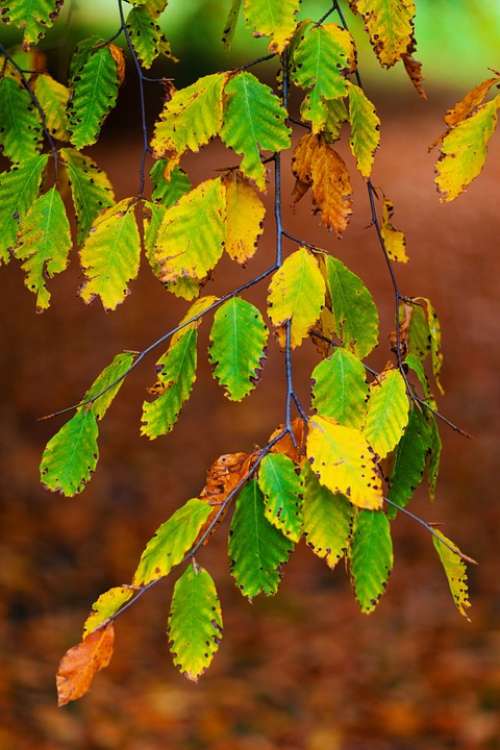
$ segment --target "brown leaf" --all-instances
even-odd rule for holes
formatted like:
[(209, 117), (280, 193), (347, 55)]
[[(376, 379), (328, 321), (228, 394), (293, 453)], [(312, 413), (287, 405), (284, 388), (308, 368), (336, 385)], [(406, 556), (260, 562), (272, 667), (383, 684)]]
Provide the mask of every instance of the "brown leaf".
[(345, 163), (338, 153), (319, 135), (307, 134), (301, 138), (295, 149), (292, 165), (292, 169), (297, 181), (293, 193), (293, 202), (298, 202), (308, 189), (312, 188), (313, 202), (317, 211), (321, 213), (321, 220), (329, 229), (334, 229), (339, 236), (346, 230), (352, 210), (352, 191), (350, 179)]
[(117, 73), (120, 85), (123, 83), (125, 76), (125, 59), (123, 51), (121, 48), (113, 44), (109, 44), (109, 50), (112, 56), (115, 61), (117, 68)]
[(58, 698), (58, 705), (62, 707), (68, 703), (81, 697), (88, 691), (97, 672), (109, 665), (113, 653), (114, 637), (114, 630), (113, 623), (109, 623), (104, 627), (95, 631), (85, 638), (78, 644), (67, 651), (60, 662), (56, 679)]
[[(272, 447), (271, 452), (276, 453), (281, 453), (286, 455), (297, 463), (304, 454), (305, 446), (305, 426), (303, 420), (298, 418), (292, 422), (292, 428), (296, 441), (297, 447), (295, 447), (289, 434), (287, 434)], [(280, 425), (271, 435), (269, 439), (270, 441), (276, 437), (279, 433), (283, 431), (283, 425)]]
[(406, 71), (417, 92), (422, 99), (427, 100), (428, 97), (423, 85), (422, 63), (414, 58), (411, 54), (404, 54), (402, 58)]
[(222, 501), (238, 482), (245, 472), (243, 469), (248, 454), (243, 452), (238, 452), (231, 454), (224, 454), (217, 458), (211, 466), (208, 471), (205, 485), (199, 496), (201, 498), (207, 498), (210, 502), (217, 503)]

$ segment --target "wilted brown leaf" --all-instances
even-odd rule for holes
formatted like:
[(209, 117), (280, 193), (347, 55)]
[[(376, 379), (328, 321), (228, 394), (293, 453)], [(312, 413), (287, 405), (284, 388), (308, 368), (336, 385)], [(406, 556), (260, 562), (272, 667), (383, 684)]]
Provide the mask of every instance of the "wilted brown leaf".
[(92, 633), (75, 646), (69, 649), (63, 657), (60, 662), (56, 679), (58, 698), (58, 703), (60, 707), (83, 696), (88, 691), (97, 672), (108, 666), (112, 658), (114, 642), (114, 628), (112, 622), (104, 627)]
[(317, 211), (321, 213), (321, 220), (329, 229), (334, 229), (339, 236), (346, 230), (352, 210), (352, 191), (350, 179), (345, 163), (338, 153), (319, 135), (307, 134), (301, 138), (295, 149), (292, 165), (293, 172), (297, 180), (293, 193), (294, 202), (298, 202), (310, 187), (312, 190), (313, 201)]
[(465, 97), (446, 112), (444, 119), (445, 123), (450, 127), (457, 125), (469, 116), (483, 101), (487, 95), (491, 87), (496, 84), (500, 86), (500, 74), (484, 81), (467, 93)]
[(427, 100), (428, 98), (425, 90), (423, 84), (422, 63), (414, 58), (410, 53), (401, 56), (407, 73), (418, 94), (422, 99)]

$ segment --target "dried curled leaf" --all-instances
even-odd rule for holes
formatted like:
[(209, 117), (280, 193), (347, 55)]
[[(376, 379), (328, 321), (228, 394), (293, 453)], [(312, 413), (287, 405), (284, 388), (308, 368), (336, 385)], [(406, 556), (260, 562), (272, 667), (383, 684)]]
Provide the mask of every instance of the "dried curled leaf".
[(500, 76), (494, 76), (483, 81), (466, 94), (466, 96), (447, 111), (443, 118), (445, 123), (451, 128), (459, 124), (476, 110), (479, 105), (481, 105), (491, 89), (493, 85), (500, 86)]
[(310, 187), (312, 190), (313, 202), (317, 211), (321, 213), (321, 220), (329, 229), (334, 229), (339, 236), (344, 232), (347, 227), (352, 211), (352, 191), (350, 179), (345, 163), (338, 153), (320, 136), (312, 134), (306, 134), (300, 140), (295, 148), (292, 165), (293, 172), (297, 180), (294, 190), (294, 199), (296, 203)]
[(86, 694), (90, 688), (96, 673), (109, 665), (113, 654), (114, 640), (114, 632), (113, 623), (109, 624), (85, 637), (79, 644), (69, 649), (63, 657), (59, 665), (56, 679), (58, 696), (58, 705), (61, 707), (72, 701), (76, 700)]

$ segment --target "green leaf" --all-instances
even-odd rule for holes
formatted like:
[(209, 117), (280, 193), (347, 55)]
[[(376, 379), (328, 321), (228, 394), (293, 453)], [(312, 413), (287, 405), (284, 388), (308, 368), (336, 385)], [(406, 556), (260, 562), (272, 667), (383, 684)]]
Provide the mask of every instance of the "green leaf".
[(265, 504), (265, 515), (268, 520), (289, 539), (293, 542), (298, 542), (302, 533), (302, 498), (303, 486), (301, 476), (294, 463), (288, 456), (278, 453), (270, 453), (265, 456), (260, 465), (258, 475), (259, 486), (264, 496)]
[(274, 273), (269, 287), (268, 304), (268, 315), (275, 326), (282, 326), (286, 321), (291, 320), (291, 343), (293, 348), (299, 346), (303, 339), (319, 317), (325, 300), (325, 283), (315, 257), (306, 248), (302, 247), (287, 257), (280, 268)]
[(362, 432), (354, 428), (344, 426), (324, 417), (314, 416), (308, 421), (307, 456), (312, 465), (312, 469), (322, 484), (335, 494), (339, 493), (345, 495), (351, 503), (361, 508), (381, 508), (383, 499), (381, 478), (375, 457)]
[(117, 65), (108, 47), (101, 47), (90, 54), (75, 77), (73, 84), (73, 94), (70, 105), (70, 112), (71, 141), (78, 150), (97, 141), (103, 121), (116, 104), (119, 84)]
[(471, 607), (469, 596), (467, 577), (467, 569), (465, 563), (461, 557), (459, 548), (449, 539), (437, 529), (433, 531), (441, 538), (439, 539), (433, 535), (432, 540), (445, 572), (453, 599), (458, 610), (466, 619), (469, 619), (466, 610)]
[(174, 656), (174, 664), (190, 679), (194, 681), (208, 668), (219, 646), (223, 626), (221, 608), (214, 581), (206, 570), (197, 566), (189, 565), (175, 584), (168, 626), (168, 634), (171, 650)]
[(79, 244), (86, 238), (94, 221), (102, 210), (112, 206), (114, 202), (114, 193), (112, 185), (108, 177), (91, 158), (71, 148), (65, 148), (59, 151), (66, 168), (70, 184), (73, 202), (77, 219), (77, 237)]
[(315, 368), (312, 374), (313, 385), (312, 394), (312, 400), (313, 406), (320, 415), (334, 419), (340, 424), (353, 427), (360, 428), (364, 425), (366, 414), (366, 402), (368, 394), (368, 387), (365, 376), (365, 369), (361, 361), (348, 350), (338, 347), (333, 355), (319, 363)]
[[(414, 355), (424, 362), (429, 354), (431, 349), (430, 336), (426, 315), (422, 307), (417, 304), (411, 305), (411, 312), (408, 330), (408, 338), (407, 345), (408, 353)], [(403, 315), (400, 319), (404, 320)]]
[[(420, 409), (414, 407), (410, 412), (408, 424), (404, 433), (396, 449), (391, 474), (389, 480), (389, 491), (388, 498), (402, 507), (406, 506), (421, 482), (424, 474), (427, 455), (430, 448), (430, 427)], [(390, 505), (387, 510), (387, 515), (391, 520), (397, 516), (397, 509)]]
[(254, 180), (261, 190), (265, 190), (265, 168), (260, 159), (260, 150), (280, 151), (290, 147), (290, 131), (285, 122), (287, 113), (269, 86), (261, 82), (249, 72), (242, 72), (233, 76), (225, 86), (224, 121), (221, 136), (224, 143), (238, 154), (244, 155), (239, 168), (245, 175)]
[(18, 222), (27, 212), (37, 197), (43, 173), (47, 164), (48, 158), (46, 153), (32, 158), (16, 168), (0, 173), (0, 262), (9, 262), (9, 251), (15, 246)]
[(194, 328), (186, 332), (175, 344), (171, 345), (166, 354), (161, 357), (156, 364), (160, 369), (158, 377), (161, 394), (152, 402), (144, 402), (141, 423), (141, 434), (153, 439), (166, 434), (172, 430), (179, 415), (183, 404), (189, 397), (196, 377), (197, 351), (197, 332)]
[(242, 3), (242, 0), (231, 0), (231, 4), (224, 27), (222, 38), (222, 42), (227, 49), (231, 48), (232, 43), (238, 20)]
[(422, 388), (425, 398), (430, 398), (431, 394), (429, 383), (422, 360), (419, 357), (412, 353), (407, 355), (404, 362), (407, 367), (414, 372)]
[(170, 46), (154, 17), (149, 12), (146, 6), (142, 7), (133, 8), (127, 16), (126, 23), (133, 46), (141, 63), (144, 68), (149, 69), (152, 65), (156, 58), (163, 54), (170, 56)]
[(191, 190), (191, 183), (186, 173), (176, 166), (167, 180), (164, 176), (165, 170), (168, 163), (166, 159), (158, 159), (153, 165), (150, 171), (150, 175), (152, 184), (152, 200), (160, 203), (167, 208), (175, 204), (180, 198)]
[(362, 510), (358, 512), (355, 523), (351, 552), (351, 572), (356, 598), (363, 613), (368, 614), (374, 610), (386, 587), (387, 581), (393, 566), (393, 552), (390, 525), (386, 515), (381, 511)]
[(430, 449), (427, 466), (427, 476), (429, 488), (429, 493), (431, 500), (435, 500), (437, 482), (439, 474), (442, 444), (437, 420), (433, 414), (430, 418)]
[(31, 158), (40, 151), (42, 132), (40, 117), (29, 94), (17, 81), (10, 77), (2, 77), (0, 81), (0, 147), (6, 157), (10, 159), (13, 164), (18, 164)]
[(41, 482), (50, 490), (60, 492), (67, 497), (71, 497), (82, 492), (86, 484), (90, 479), (98, 461), (98, 428), (95, 416), (92, 412), (86, 409), (80, 409), (75, 414), (48, 442), (44, 451), (40, 467)]
[(104, 368), (84, 395), (82, 401), (88, 401), (104, 391), (91, 405), (90, 408), (98, 420), (101, 421), (124, 382), (124, 376), (131, 367), (134, 360), (134, 355), (128, 352), (124, 352), (116, 355), (108, 366)]
[(157, 157), (167, 155), (169, 169), (173, 170), (186, 150), (196, 152), (220, 132), (222, 126), (223, 108), (223, 90), (227, 77), (227, 73), (217, 73), (199, 78), (194, 84), (175, 92), (166, 104), (155, 126), (154, 136), (151, 144)]
[(391, 452), (399, 442), (408, 422), (409, 406), (409, 401), (406, 391), (406, 384), (399, 370), (391, 369), (384, 372), (371, 383), (365, 429), (365, 436), (379, 458), (383, 458)]
[(7, 0), (5, 4), (2, 2), (2, 22), (5, 24), (11, 24), (24, 30), (24, 46), (35, 45), (53, 24), (57, 16), (62, 5), (61, 0)]
[(303, 512), (303, 531), (307, 544), (319, 558), (324, 559), (328, 566), (333, 569), (349, 548), (349, 541), (351, 533), (353, 518), (353, 507), (343, 495), (334, 493), (321, 485), (307, 463), (303, 467), (304, 481)]
[(327, 101), (325, 105), (326, 112), (325, 129), (325, 135), (328, 142), (333, 143), (339, 139), (341, 132), (343, 123), (347, 122), (349, 118), (348, 111), (343, 99), (336, 99), (338, 100)]
[(269, 47), (273, 52), (282, 52), (293, 35), (297, 22), (296, 16), (300, 5), (300, 0), (244, 0), (244, 8), (245, 20), (256, 36), (271, 36), (271, 41)]
[(350, 148), (356, 160), (357, 167), (362, 176), (368, 179), (371, 175), (375, 152), (380, 142), (380, 122), (373, 104), (359, 86), (350, 83), (348, 92), (349, 98), (349, 116), (351, 128)]
[(351, 34), (334, 23), (323, 25), (307, 24), (301, 39), (295, 50), (293, 60), (292, 77), (295, 83), (305, 89), (310, 89), (310, 93), (306, 97), (301, 108), (302, 117), (312, 123), (312, 132), (316, 134), (325, 129), (328, 116), (327, 102), (345, 96), (348, 91), (348, 82), (344, 74), (352, 68), (354, 63), (354, 46)]
[(61, 272), (68, 266), (68, 255), (72, 245), (69, 223), (62, 198), (54, 186), (41, 196), (35, 200), (27, 214), (22, 219), (19, 228), (18, 243), (14, 251), (15, 256), (23, 261), (22, 268), (26, 275), (25, 285), (36, 295), (36, 302), (38, 310), (43, 310), (49, 307), (51, 295), (46, 286), (46, 280)]
[(331, 308), (334, 319), (334, 331), (338, 337), (342, 339), (344, 346), (350, 350), (361, 359), (367, 356), (378, 343), (379, 333), (379, 321), (377, 308), (370, 293), (360, 278), (352, 272), (337, 258), (326, 256), (325, 261), (325, 275), (327, 287), (331, 302)]
[(47, 127), (50, 132), (56, 139), (65, 141), (69, 140), (67, 109), (70, 93), (68, 88), (54, 79), (49, 74), (39, 74), (36, 78), (34, 88), (34, 92), (45, 114)]
[(225, 386), (227, 398), (234, 401), (240, 401), (249, 394), (256, 384), (268, 337), (268, 331), (260, 312), (253, 304), (235, 296), (222, 305), (215, 314), (210, 336), (209, 358), (214, 368), (214, 376), (221, 385)]
[(81, 251), (81, 264), (86, 276), (86, 281), (79, 294), (85, 302), (89, 303), (95, 296), (99, 296), (106, 310), (114, 310), (125, 298), (128, 292), (128, 281), (135, 279), (138, 273), (140, 258), (140, 238), (134, 212), (135, 201), (128, 198), (101, 213), (96, 219)]
[(251, 599), (260, 593), (272, 595), (277, 592), (281, 577), (280, 569), (286, 562), (293, 547), (292, 543), (266, 519), (264, 512), (264, 500), (256, 480), (253, 479), (247, 483), (238, 496), (231, 524), (228, 550), (231, 563), (231, 572), (243, 595)]
[(172, 568), (182, 562), (186, 554), (190, 550), (213, 510), (209, 503), (193, 497), (182, 506), (165, 522), (158, 529), (148, 543), (143, 552), (134, 576), (133, 584), (137, 586), (143, 586), (168, 574)]
[(214, 268), (222, 255), (224, 249), (225, 229), (224, 221), (225, 213), (225, 189), (220, 178), (203, 181), (195, 188), (180, 198), (176, 204), (167, 209), (157, 235), (154, 259), (159, 267), (158, 277), (163, 281), (176, 281), (188, 277), (201, 280)]
[(92, 605), (92, 610), (84, 623), (83, 634), (84, 638), (101, 626), (105, 622), (111, 617), (115, 615), (118, 611), (135, 593), (135, 589), (131, 586), (124, 585), (122, 586), (114, 587), (101, 594), (98, 598)]

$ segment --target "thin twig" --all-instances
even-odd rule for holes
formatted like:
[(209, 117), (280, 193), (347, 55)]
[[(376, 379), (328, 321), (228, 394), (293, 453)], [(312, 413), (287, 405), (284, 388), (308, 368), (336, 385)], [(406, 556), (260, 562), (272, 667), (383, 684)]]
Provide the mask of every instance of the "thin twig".
[(255, 285), (272, 274), (278, 268), (275, 263), (272, 266), (230, 292), (227, 293), (214, 302), (205, 309), (167, 331), (151, 343), (144, 349), (140, 351), (135, 359), (128, 369), (99, 392), (92, 397), (74, 404), (52, 413), (39, 418), (40, 422), (69, 412), (75, 409), (92, 404), (107, 392), (127, 377), (144, 359), (149, 354), (158, 347), (166, 342), (175, 334), (182, 330), (189, 325), (199, 320), (205, 315), (219, 307), (223, 303)]
[(432, 525), (416, 514), (404, 507), (396, 503), (388, 498), (384, 497), (383, 500), (388, 504), (415, 521), (424, 528), (442, 544), (465, 561), (472, 564), (477, 565), (477, 561), (460, 551), (458, 547), (456, 547), (443, 538), (438, 534), (436, 532)]
[[(211, 534), (225, 513), (229, 506), (245, 485), (254, 475), (263, 459), (272, 449), (287, 434), (294, 434), (286, 429), (284, 429), (264, 446), (258, 453), (253, 464), (247, 473), (241, 478), (224, 499), (214, 516), (204, 531), (179, 564), (180, 566), (193, 558)], [(138, 601), (146, 592), (155, 586), (167, 576), (162, 576), (139, 588), (135, 594), (115, 613), (96, 628), (97, 631), (115, 620)]]

